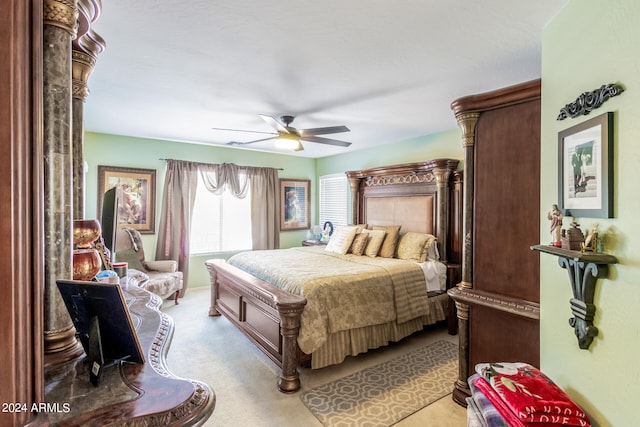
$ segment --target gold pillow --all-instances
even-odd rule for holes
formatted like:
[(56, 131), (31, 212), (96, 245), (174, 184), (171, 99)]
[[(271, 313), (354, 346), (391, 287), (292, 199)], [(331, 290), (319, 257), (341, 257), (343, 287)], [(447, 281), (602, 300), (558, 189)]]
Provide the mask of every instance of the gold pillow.
[(365, 229), (367, 229), (368, 225), (369, 224), (355, 224), (357, 232), (356, 230), (357, 235), (358, 234), (360, 233)]
[(359, 256), (363, 255), (366, 246), (369, 238), (369, 234), (365, 233), (357, 233), (352, 243), (348, 253), (351, 253)]
[(428, 234), (408, 232), (399, 238), (397, 253), (397, 258), (422, 262), (426, 261), (427, 253), (429, 248), (436, 240), (435, 236)]
[(364, 254), (370, 257), (376, 257), (382, 244), (385, 237), (386, 232), (383, 230), (370, 230), (364, 229), (362, 234), (368, 234), (369, 238), (368, 242), (365, 248)]
[(398, 243), (399, 232), (401, 227), (400, 225), (395, 225), (391, 226), (373, 226), (373, 230), (382, 230), (386, 231), (386, 235), (378, 254), (378, 256), (388, 258), (392, 258), (395, 256), (397, 243)]

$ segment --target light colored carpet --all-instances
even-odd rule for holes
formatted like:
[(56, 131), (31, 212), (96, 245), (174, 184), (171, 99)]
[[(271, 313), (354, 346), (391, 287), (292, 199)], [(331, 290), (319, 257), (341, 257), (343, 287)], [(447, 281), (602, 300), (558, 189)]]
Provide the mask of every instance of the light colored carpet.
[[(457, 337), (446, 334), (446, 325), (434, 325), (399, 342), (355, 357), (349, 357), (341, 364), (315, 370), (299, 368), (302, 388), (297, 394), (283, 394), (277, 390), (278, 367), (260, 351), (224, 317), (209, 317), (210, 293), (208, 287), (189, 289), (185, 297), (180, 299), (180, 304), (176, 306), (169, 300), (164, 301), (163, 311), (174, 320), (175, 329), (167, 360), (169, 371), (180, 377), (194, 379), (207, 383), (214, 390), (216, 397), (215, 410), (204, 426), (227, 427), (323, 426), (301, 401), (300, 396), (307, 391), (403, 355), (437, 341), (444, 340), (457, 345)], [(439, 427), (466, 427), (466, 410), (453, 402), (450, 394), (397, 423), (398, 427), (432, 426)], [(449, 388), (453, 391), (453, 380)]]
[(398, 357), (303, 393), (301, 397), (302, 401), (324, 426), (338, 427), (345, 426), (374, 427), (387, 427), (414, 413), (451, 392), (451, 386), (457, 377), (457, 346), (450, 342), (441, 340)]

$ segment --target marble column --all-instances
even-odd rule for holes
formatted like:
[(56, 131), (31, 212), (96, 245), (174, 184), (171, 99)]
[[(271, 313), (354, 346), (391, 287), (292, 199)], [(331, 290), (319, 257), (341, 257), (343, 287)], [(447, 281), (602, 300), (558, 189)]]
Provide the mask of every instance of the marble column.
[(88, 54), (74, 49), (72, 53), (72, 82), (73, 86), (72, 97), (72, 150), (73, 200), (73, 219), (84, 219), (85, 202), (84, 145), (84, 103), (88, 94), (87, 79), (95, 63), (95, 59)]
[(71, 104), (71, 53), (72, 41), (75, 37), (77, 26), (77, 13), (76, 0), (44, 0), (43, 53), (43, 118), (44, 194), (44, 263), (45, 267), (44, 300), (44, 348), (47, 359), (51, 359), (50, 354), (57, 354), (54, 358), (63, 357), (74, 357), (83, 351), (75, 337), (75, 329), (60, 295), (56, 283), (56, 279), (70, 279), (72, 275), (72, 169), (71, 146), (72, 109)]
[(84, 219), (85, 215), (84, 138), (84, 104), (89, 94), (88, 79), (95, 66), (97, 57), (105, 49), (105, 41), (91, 29), (91, 25), (99, 16), (101, 9), (101, 0), (78, 0), (78, 23), (77, 38), (73, 41), (72, 52), (72, 144), (73, 180), (73, 219)]

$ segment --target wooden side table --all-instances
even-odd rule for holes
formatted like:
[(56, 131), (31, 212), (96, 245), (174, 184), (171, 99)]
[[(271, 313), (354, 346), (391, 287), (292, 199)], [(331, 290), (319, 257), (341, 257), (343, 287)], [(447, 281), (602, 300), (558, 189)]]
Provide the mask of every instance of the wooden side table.
[(302, 242), (302, 246), (326, 246), (327, 244), (327, 242), (323, 242), (318, 240), (303, 240)]
[(175, 377), (168, 369), (165, 359), (174, 329), (173, 320), (160, 310), (161, 302), (159, 297), (133, 284), (123, 283), (122, 290), (146, 360), (144, 365), (123, 362), (118, 366), (106, 367), (100, 385), (95, 388), (89, 381), (88, 364), (84, 355), (74, 360), (45, 367), (45, 398), (47, 403), (61, 410), (49, 413), (49, 421), (52, 425), (67, 426), (96, 426), (116, 424), (157, 426), (166, 425), (202, 425), (214, 411), (215, 395), (209, 385), (198, 381)]

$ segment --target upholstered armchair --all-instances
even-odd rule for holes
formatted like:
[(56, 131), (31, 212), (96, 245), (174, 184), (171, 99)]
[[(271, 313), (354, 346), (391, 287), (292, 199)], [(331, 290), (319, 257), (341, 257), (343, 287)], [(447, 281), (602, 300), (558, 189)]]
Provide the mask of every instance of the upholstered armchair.
[(173, 294), (175, 297), (175, 304), (178, 304), (178, 299), (180, 291), (183, 287), (183, 277), (182, 272), (177, 271), (177, 261), (171, 260), (146, 260), (143, 247), (140, 232), (131, 228), (126, 227), (117, 230), (115, 249), (115, 258), (117, 262), (128, 262), (128, 277), (141, 287), (159, 296), (164, 300)]

